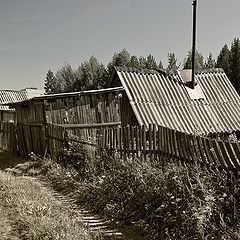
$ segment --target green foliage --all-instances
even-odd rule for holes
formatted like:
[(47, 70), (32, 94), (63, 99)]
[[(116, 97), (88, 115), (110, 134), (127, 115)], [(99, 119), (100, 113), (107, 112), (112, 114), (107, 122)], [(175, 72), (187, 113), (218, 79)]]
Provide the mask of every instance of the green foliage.
[(114, 53), (112, 60), (108, 63), (107, 67), (109, 72), (111, 73), (113, 70), (114, 66), (123, 67), (123, 66), (128, 67), (130, 67), (131, 59), (131, 57), (129, 53), (126, 49), (124, 49), (118, 53)]
[[(197, 51), (196, 50), (195, 57), (195, 69), (197, 70), (201, 70), (205, 68), (204, 59), (203, 55)], [(192, 51), (191, 49), (188, 53), (187, 57), (184, 60), (184, 67), (182, 68), (187, 69), (191, 69), (192, 67)]]
[(217, 58), (216, 67), (224, 69), (225, 73), (230, 77), (230, 54), (231, 54), (229, 49), (226, 43), (221, 50), (219, 56)]
[(211, 53), (209, 53), (209, 55), (205, 64), (205, 68), (207, 69), (211, 69), (215, 68), (216, 64), (215, 59), (214, 61), (213, 54)]
[(174, 53), (169, 53), (168, 56), (168, 62), (167, 69), (170, 70), (178, 70), (181, 64), (177, 64), (177, 59)]
[(60, 80), (55, 77), (53, 72), (49, 69), (47, 74), (46, 77), (44, 84), (45, 93), (49, 94), (60, 93), (58, 92), (63, 92), (64, 88), (63, 90), (63, 85), (62, 85)]
[(155, 59), (151, 54), (149, 54), (146, 59), (145, 63), (145, 67), (144, 65), (143, 68), (148, 69), (156, 69), (158, 67)]
[(239, 38), (235, 38), (232, 43), (231, 48), (230, 61), (229, 59), (230, 65), (230, 79), (233, 85), (239, 94), (240, 92), (240, 40)]
[(69, 92), (74, 91), (73, 87), (73, 83), (77, 81), (78, 81), (79, 76), (77, 71), (73, 69), (72, 68), (70, 64), (66, 64), (63, 66), (56, 72), (55, 77), (57, 79), (58, 83), (61, 87), (62, 92)]

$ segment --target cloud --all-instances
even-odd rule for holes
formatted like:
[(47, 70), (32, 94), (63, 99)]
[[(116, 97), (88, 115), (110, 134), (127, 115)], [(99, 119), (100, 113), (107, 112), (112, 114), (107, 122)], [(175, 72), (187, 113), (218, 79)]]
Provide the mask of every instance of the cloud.
[(0, 52), (5, 52), (11, 50), (19, 48), (16, 46), (10, 46), (8, 47), (3, 47), (1, 48), (0, 46)]
[(19, 23), (23, 22), (36, 21), (41, 20), (45, 18), (45, 16), (40, 14), (35, 14), (37, 15), (28, 16), (24, 16), (12, 18), (13, 19), (9, 20), (9, 22), (14, 23)]
[(129, 3), (124, 3), (120, 5), (119, 6), (106, 8), (104, 10), (105, 13), (107, 13), (111, 14), (118, 11), (124, 10), (130, 8), (130, 7)]

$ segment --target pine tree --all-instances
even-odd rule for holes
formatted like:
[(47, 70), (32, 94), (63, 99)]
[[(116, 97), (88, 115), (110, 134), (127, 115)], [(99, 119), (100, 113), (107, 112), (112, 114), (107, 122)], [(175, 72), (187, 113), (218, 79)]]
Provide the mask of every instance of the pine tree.
[(46, 78), (44, 84), (45, 93), (47, 94), (51, 94), (56, 93), (63, 92), (63, 87), (59, 81), (58, 81), (54, 75), (54, 73), (49, 69), (47, 73)]
[(217, 58), (216, 67), (218, 68), (222, 68), (224, 70), (228, 77), (230, 77), (230, 54), (231, 54), (229, 49), (226, 43), (221, 50), (219, 56)]
[(239, 38), (235, 38), (232, 43), (231, 48), (229, 63), (230, 63), (230, 71), (229, 76), (230, 74), (230, 80), (237, 91), (239, 94), (240, 92), (240, 42)]
[(205, 64), (205, 68), (207, 69), (211, 69), (215, 68), (216, 64), (216, 63), (213, 57), (213, 54), (210, 52), (206, 62)]
[(163, 64), (161, 60), (158, 65), (158, 69), (163, 69), (163, 67), (164, 69)]
[(177, 59), (175, 53), (169, 53), (168, 56), (168, 62), (167, 69), (170, 70), (175, 70), (179, 69), (180, 65), (181, 64), (177, 64)]
[[(195, 57), (195, 68), (196, 70), (200, 70), (205, 68), (204, 59), (203, 55), (197, 51), (196, 50)], [(191, 49), (188, 53), (187, 57), (184, 60), (184, 67), (182, 68), (187, 69), (192, 69), (192, 51)]]
[(152, 69), (156, 69), (158, 67), (155, 59), (151, 54), (149, 54), (146, 59), (145, 65), (145, 69), (150, 69), (148, 70)]
[(132, 55), (134, 56), (131, 56), (130, 62), (130, 66), (134, 68), (139, 69), (140, 67), (139, 61), (137, 57), (138, 56)]

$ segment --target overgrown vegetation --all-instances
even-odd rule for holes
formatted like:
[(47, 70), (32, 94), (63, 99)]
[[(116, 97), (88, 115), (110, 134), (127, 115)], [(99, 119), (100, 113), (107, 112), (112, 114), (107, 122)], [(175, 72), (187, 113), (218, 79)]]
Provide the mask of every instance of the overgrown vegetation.
[(85, 155), (86, 150), (75, 146), (71, 149), (62, 154), (61, 164), (54, 162), (48, 161), (48, 170), (46, 174), (56, 188), (77, 198), (79, 203), (100, 213), (117, 222), (122, 226), (126, 225), (143, 231), (147, 239), (217, 239), (229, 240), (232, 239), (240, 239), (239, 218), (240, 201), (239, 200), (239, 181), (232, 177), (230, 179), (226, 173), (215, 170), (214, 171), (197, 166), (188, 167), (174, 163), (170, 163), (163, 167), (155, 162), (144, 162), (137, 159), (133, 160), (129, 158), (125, 159), (120, 158), (117, 154), (111, 156), (107, 155), (95, 158), (93, 162), (89, 157)]
[[(55, 239), (73, 240), (74, 239), (78, 240), (81, 239), (85, 240), (94, 239), (83, 226), (82, 219), (79, 219), (77, 213), (66, 208), (62, 203), (55, 200), (47, 189), (45, 189), (37, 183), (27, 178), (16, 178), (6, 173), (0, 172), (0, 196), (1, 206), (8, 210), (7, 211), (12, 223), (12, 231), (14, 235), (19, 237), (19, 239), (38, 240), (42, 239), (46, 240)], [(30, 164), (30, 166), (34, 166)]]

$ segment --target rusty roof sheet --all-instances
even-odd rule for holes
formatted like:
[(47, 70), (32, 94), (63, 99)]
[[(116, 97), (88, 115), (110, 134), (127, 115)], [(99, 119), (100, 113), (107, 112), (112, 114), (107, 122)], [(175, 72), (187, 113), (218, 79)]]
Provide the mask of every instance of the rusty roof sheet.
[(27, 96), (26, 91), (7, 90), (6, 90), (0, 90), (0, 110), (6, 111), (10, 111), (9, 107), (3, 104), (6, 104), (10, 102), (17, 102), (22, 101), (27, 99)]
[(218, 70), (210, 72), (205, 72), (196, 74), (196, 80), (200, 86), (205, 97), (203, 99), (191, 100), (184, 82), (180, 74), (170, 76), (154, 71), (146, 73), (127, 69), (116, 68), (116, 73), (122, 84), (126, 92), (133, 110), (140, 125), (144, 125), (147, 127), (151, 124), (156, 124), (173, 129), (190, 133), (198, 132), (204, 134), (220, 132), (231, 132), (240, 129), (240, 99), (223, 70)]

